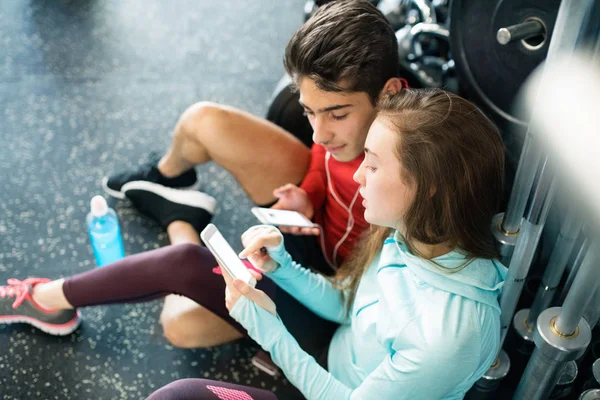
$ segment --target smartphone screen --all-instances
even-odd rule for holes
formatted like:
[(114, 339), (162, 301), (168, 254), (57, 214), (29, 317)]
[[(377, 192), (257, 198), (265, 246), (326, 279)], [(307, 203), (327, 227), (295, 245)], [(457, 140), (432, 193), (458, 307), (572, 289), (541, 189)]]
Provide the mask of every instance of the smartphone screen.
[(213, 224), (209, 224), (206, 229), (202, 232), (201, 236), (209, 249), (222, 265), (230, 274), (234, 278), (240, 279), (253, 286), (256, 284), (255, 280), (246, 267), (235, 252), (224, 238), (218, 229)]

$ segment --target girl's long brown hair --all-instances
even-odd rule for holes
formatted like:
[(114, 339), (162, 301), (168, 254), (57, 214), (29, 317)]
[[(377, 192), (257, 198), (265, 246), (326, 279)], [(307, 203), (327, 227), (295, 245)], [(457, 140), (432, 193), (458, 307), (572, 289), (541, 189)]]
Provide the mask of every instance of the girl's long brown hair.
[[(497, 254), (491, 235), (490, 223), (501, 201), (504, 171), (504, 149), (500, 134), (492, 122), (472, 103), (454, 94), (438, 89), (405, 89), (396, 94), (383, 97), (378, 105), (379, 112), (377, 119), (385, 123), (397, 133), (395, 152), (405, 172), (400, 178), (416, 187), (415, 199), (404, 215), (404, 241), (410, 251), (419, 256), (413, 243), (434, 244), (447, 243), (470, 258), (496, 258)], [(351, 308), (360, 279), (382, 247), (386, 237), (394, 230), (390, 228), (373, 226), (365, 232), (349, 258), (340, 269), (336, 277), (342, 288), (349, 289), (346, 301), (347, 309)]]

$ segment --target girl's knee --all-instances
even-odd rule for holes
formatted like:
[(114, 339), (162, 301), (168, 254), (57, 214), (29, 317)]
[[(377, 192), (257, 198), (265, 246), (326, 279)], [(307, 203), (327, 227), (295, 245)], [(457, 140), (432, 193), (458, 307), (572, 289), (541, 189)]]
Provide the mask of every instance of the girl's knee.
[(176, 268), (188, 269), (194, 271), (203, 270), (203, 267), (213, 267), (217, 266), (217, 263), (207, 249), (200, 245), (192, 243), (181, 243), (183, 244), (172, 245), (169, 257), (169, 264)]

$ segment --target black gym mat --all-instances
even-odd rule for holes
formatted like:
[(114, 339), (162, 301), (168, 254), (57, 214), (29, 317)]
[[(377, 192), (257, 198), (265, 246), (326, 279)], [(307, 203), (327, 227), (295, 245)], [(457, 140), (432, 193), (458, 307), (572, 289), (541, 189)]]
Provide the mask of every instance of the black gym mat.
[[(84, 222), (91, 196), (101, 193), (100, 181), (104, 174), (134, 167), (152, 150), (164, 151), (170, 141), (169, 133), (180, 113), (197, 100), (209, 100), (229, 104), (264, 116), (269, 96), (283, 72), (282, 59), (285, 43), (302, 21), (303, 0), (261, 0), (242, 2), (231, 0), (120, 1), (116, 0), (26, 0), (0, 2), (0, 280), (33, 276), (56, 278), (95, 268)], [(27, 326), (0, 327), (0, 399), (141, 399), (165, 384), (181, 378), (198, 377), (230, 381), (274, 390), (285, 400), (293, 392), (285, 379), (273, 379), (251, 366), (250, 359), (257, 349), (249, 340), (205, 350), (174, 349), (163, 337), (158, 321), (161, 301), (144, 304), (83, 309), (83, 326), (75, 333), (62, 339), (49, 336)], [(256, 221), (249, 211), (251, 204), (231, 176), (213, 165), (200, 168), (203, 190), (217, 198), (220, 207), (214, 220), (233, 243), (239, 243), (239, 235)], [(112, 203), (120, 218), (128, 255), (168, 244), (166, 236), (153, 222), (139, 216), (126, 201)]]

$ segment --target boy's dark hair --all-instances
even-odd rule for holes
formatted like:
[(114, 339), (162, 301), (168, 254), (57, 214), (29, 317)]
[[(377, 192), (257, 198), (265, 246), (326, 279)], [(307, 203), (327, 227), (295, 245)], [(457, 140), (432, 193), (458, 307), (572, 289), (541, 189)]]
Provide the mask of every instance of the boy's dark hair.
[(324, 5), (293, 35), (286, 48), (284, 62), (285, 68), (297, 86), (302, 78), (307, 77), (314, 81), (319, 89), (332, 92), (367, 92), (374, 106), (385, 84), (390, 78), (397, 77), (399, 61), (397, 41), (393, 30), (384, 16), (376, 7), (366, 0), (338, 0)]

